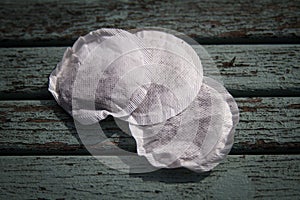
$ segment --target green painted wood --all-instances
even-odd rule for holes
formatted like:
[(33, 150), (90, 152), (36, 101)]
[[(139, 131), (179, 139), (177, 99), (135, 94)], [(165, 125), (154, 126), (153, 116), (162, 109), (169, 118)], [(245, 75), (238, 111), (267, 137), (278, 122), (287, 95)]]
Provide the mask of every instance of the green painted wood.
[[(75, 129), (73, 119), (58, 106), (54, 100), (43, 100), (39, 101), (34, 100), (30, 101), (0, 101), (0, 154), (5, 155), (13, 155), (60, 154), (87, 154), (86, 150), (80, 143), (79, 137)], [(232, 154), (257, 153), (299, 153), (300, 147), (300, 120), (299, 116), (300, 102), (300, 97), (276, 98), (236, 98), (240, 111), (240, 122), (237, 127)], [(105, 142), (97, 146), (104, 155), (117, 155), (121, 153), (115, 148), (116, 144), (119, 148), (134, 152), (136, 147), (134, 139), (124, 133), (119, 129), (111, 118), (110, 118), (101, 123), (101, 126), (114, 145)]]
[[(300, 95), (300, 64), (300, 45), (206, 45), (205, 47), (216, 64), (224, 80), (226, 88), (235, 96), (296, 96)], [(0, 49), (0, 56), (2, 60), (0, 64), (0, 99), (53, 99), (47, 90), (48, 76), (61, 59), (66, 48), (58, 47), (44, 48), (4, 48)], [(195, 50), (199, 52), (199, 47), (195, 46)], [(230, 62), (235, 58), (234, 63)]]
[(41, 41), (45, 44), (53, 43), (59, 44), (76, 38), (93, 30), (103, 27), (133, 28), (154, 26), (167, 28), (179, 31), (197, 38), (201, 38), (203, 42), (216, 41), (243, 42), (243, 39), (248, 38), (265, 43), (275, 38), (289, 38), (296, 42), (300, 35), (299, 18), (300, 7), (298, 0), (290, 1), (283, 1), (277, 0), (273, 1), (261, 0), (254, 2), (244, 0), (202, 1), (193, 0), (183, 1), (176, 0), (172, 1), (125, 1), (119, 0), (114, 2), (93, 0), (85, 1), (75, 0), (69, 1), (65, 0), (59, 1), (55, 0), (39, 1), (41, 0), (13, 1), (3, 0), (1, 4), (0, 18), (2, 19), (0, 32), (1, 44), (26, 45), (33, 45)]
[[(211, 173), (197, 174), (182, 168), (170, 170), (160, 170), (148, 173), (140, 174), (130, 174), (117, 171), (106, 166), (94, 158), (89, 156), (43, 156), (39, 157), (35, 156), (19, 156), (0, 157), (1, 176), (0, 177), (0, 195), (1, 199), (35, 199), (39, 198), (50, 199), (165, 199), (275, 199), (298, 199), (300, 195), (300, 155), (270, 155), (266, 156), (258, 155), (247, 155), (245, 156), (228, 156), (227, 160), (222, 164), (213, 169)], [(113, 162), (114, 157), (107, 156), (106, 159)]]

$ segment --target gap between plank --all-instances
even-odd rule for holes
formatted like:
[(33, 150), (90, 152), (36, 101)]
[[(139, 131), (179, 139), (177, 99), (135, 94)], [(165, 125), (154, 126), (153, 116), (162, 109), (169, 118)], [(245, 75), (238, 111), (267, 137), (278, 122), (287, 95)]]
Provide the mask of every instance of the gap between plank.
[[(36, 150), (32, 151), (26, 150), (15, 150), (10, 149), (6, 150), (1, 150), (0, 155), (1, 156), (93, 156), (85, 149), (77, 150), (77, 151), (73, 153), (66, 151), (66, 152), (54, 150), (55, 151), (47, 150), (40, 150), (36, 151)], [(245, 150), (241, 151), (233, 150), (228, 154), (231, 155), (285, 155), (289, 154), (294, 155), (300, 155), (300, 147), (299, 149), (300, 144), (296, 143), (294, 148), (286, 148), (284, 147), (265, 150), (257, 150), (259, 151), (251, 150)], [(119, 154), (111, 152), (107, 152), (106, 154), (96, 155), (99, 156), (123, 156), (130, 155), (125, 153)]]
[[(262, 90), (246, 91), (242, 91), (232, 90), (228, 89), (229, 93), (234, 97), (236, 98), (245, 97), (300, 97), (300, 89), (295, 88), (297, 89), (291, 90)], [(10, 93), (0, 92), (0, 101), (15, 100), (54, 100), (53, 96), (45, 89), (45, 91), (43, 91), (32, 93)]]
[[(232, 45), (236, 44), (238, 45), (245, 44), (243, 45), (256, 44), (300, 44), (300, 39), (298, 38), (290, 37), (272, 38), (268, 37), (254, 38), (244, 38), (240, 37), (230, 38), (210, 38), (192, 37), (192, 39), (196, 40), (199, 44), (204, 45), (221, 45), (228, 44)], [(72, 39), (52, 40), (0, 40), (0, 48), (3, 47), (7, 48), (8, 47), (57, 47), (72, 46), (76, 40), (76, 38)]]

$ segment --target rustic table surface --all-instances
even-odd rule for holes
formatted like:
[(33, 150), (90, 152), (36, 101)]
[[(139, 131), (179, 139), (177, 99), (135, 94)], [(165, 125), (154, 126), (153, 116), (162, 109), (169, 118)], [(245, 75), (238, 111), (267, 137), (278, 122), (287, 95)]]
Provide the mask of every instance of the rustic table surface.
[[(0, 199), (111, 199), (254, 199), (300, 199), (300, 35), (300, 1), (265, 0), (253, 1), (244, 0), (202, 1), (191, 0), (185, 1), (105, 1), (54, 0), (6, 1), (1, 0), (0, 15), (1, 19), (0, 34), (1, 55), (0, 79)], [(209, 173), (197, 174), (185, 169), (160, 170), (142, 174), (128, 174), (109, 168), (90, 155), (81, 143), (75, 128), (72, 118), (61, 109), (47, 90), (48, 78), (49, 74), (60, 60), (67, 46), (71, 46), (77, 37), (102, 27), (133, 28), (147, 26), (156, 26), (177, 30), (190, 36), (203, 44), (216, 63), (224, 79), (225, 85), (235, 98), (239, 106), (241, 119), (236, 131), (233, 149), (227, 159)], [(110, 139), (115, 145), (132, 152), (136, 152), (134, 139), (120, 131), (111, 119), (103, 121), (105, 129), (110, 133)], [(115, 156), (119, 156), (111, 144), (105, 143), (97, 148), (103, 149), (103, 156), (112, 161)]]

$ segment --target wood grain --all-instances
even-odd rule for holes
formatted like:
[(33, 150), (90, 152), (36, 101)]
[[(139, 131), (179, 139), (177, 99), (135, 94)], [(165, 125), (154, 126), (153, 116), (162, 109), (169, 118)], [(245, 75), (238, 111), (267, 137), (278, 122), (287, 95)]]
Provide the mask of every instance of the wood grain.
[[(81, 144), (73, 122), (72, 118), (59, 107), (54, 100), (34, 100), (32, 101), (0, 101), (0, 118), (1, 122), (0, 131), (0, 154), (5, 155), (15, 155), (70, 154), (89, 154)], [(240, 111), (240, 122), (237, 127), (232, 154), (257, 153), (299, 153), (300, 145), (300, 122), (299, 118), (300, 98), (295, 97), (285, 98), (236, 98)], [(133, 152), (137, 151), (134, 139), (121, 131), (116, 125), (113, 120), (110, 118), (101, 123), (103, 130), (113, 145), (105, 142), (102, 143), (97, 146), (101, 151), (103, 155), (117, 155), (121, 153), (114, 146)]]
[[(195, 0), (147, 1), (114, 1), (44, 0), (13, 1), (3, 0), (0, 4), (0, 47), (12, 47), (0, 49), (0, 142), (0, 199), (156, 199), (298, 199), (300, 195), (300, 114), (300, 64), (300, 5), (299, 1), (261, 0), (253, 2), (246, 0), (199, 1)], [(49, 74), (61, 59), (66, 46), (70, 46), (78, 37), (98, 28), (107, 27), (130, 29), (153, 26), (171, 29), (184, 33), (203, 44), (222, 44), (205, 46), (215, 62), (223, 78), (226, 87), (236, 98), (241, 113), (241, 118), (236, 131), (233, 149), (226, 160), (209, 173), (197, 174), (182, 168), (170, 170), (162, 169), (154, 172), (139, 174), (120, 172), (109, 167), (92, 157), (82, 144), (75, 128), (73, 120), (55, 102), (47, 89)], [(101, 158), (105, 158), (107, 162), (116, 163), (116, 158), (125, 158), (126, 154), (120, 152), (118, 148), (131, 152), (136, 152), (135, 140), (118, 129), (113, 119), (109, 118), (100, 123), (111, 143), (104, 142), (96, 146), (102, 151)], [(38, 47), (36, 48), (14, 48), (16, 47)], [(193, 46), (198, 51), (200, 46)]]
[[(300, 95), (300, 45), (206, 45), (205, 47), (213, 60), (216, 64), (224, 81), (226, 88), (235, 96), (296, 96)], [(48, 78), (49, 75), (56, 65), (61, 59), (66, 48), (58, 47), (46, 47), (44, 48), (4, 48), (0, 49), (0, 56), (2, 60), (0, 67), (0, 99), (53, 99), (47, 90)], [(194, 46), (194, 47), (199, 54), (199, 46)]]
[(195, 0), (181, 1), (177, 0), (167, 1), (125, 1), (119, 0), (114, 2), (93, 0), (85, 1), (75, 0), (69, 1), (65, 0), (61, 1), (53, 0), (42, 1), (37, 0), (21, 1), (13, 1), (3, 0), (1, 4), (0, 18), (2, 19), (0, 30), (1, 46), (7, 46), (12, 45), (16, 46), (33, 45), (37, 44), (46, 45), (64, 44), (69, 43), (80, 35), (84, 35), (90, 31), (103, 27), (109, 27), (129, 29), (139, 27), (147, 27), (151, 26), (167, 28), (182, 32), (195, 38), (199, 38), (201, 42), (229, 42), (233, 43), (242, 42), (259, 42), (263, 43), (281, 41), (276, 39), (282, 39), (287, 38), (282, 42), (295, 41), (299, 40), (300, 33), (299, 20), (300, 6), (298, 0), (290, 1), (283, 1), (277, 0), (273, 1), (263, 0), (256, 1), (255, 3), (245, 0), (232, 0), (212, 1), (208, 0), (200, 1)]
[[(91, 199), (93, 198), (100, 199), (205, 199), (297, 199), (300, 194), (300, 155), (270, 155), (266, 156), (256, 155), (247, 155), (245, 156), (228, 156), (224, 163), (216, 167), (211, 173), (197, 174), (182, 168), (171, 170), (160, 170), (148, 173), (138, 174), (130, 174), (117, 171), (106, 166), (94, 158), (89, 156), (21, 156), (0, 157), (0, 166), (1, 170), (0, 183), (1, 183), (0, 194), (1, 199), (5, 198), (22, 199), (60, 199), (64, 198), (73, 199)], [(115, 157), (106, 156), (107, 161), (112, 160)]]

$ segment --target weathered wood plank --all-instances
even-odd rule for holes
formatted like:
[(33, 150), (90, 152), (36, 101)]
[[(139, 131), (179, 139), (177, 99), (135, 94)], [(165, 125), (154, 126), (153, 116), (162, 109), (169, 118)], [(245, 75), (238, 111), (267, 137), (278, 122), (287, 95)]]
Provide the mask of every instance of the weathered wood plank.
[(60, 44), (68, 42), (90, 31), (103, 27), (115, 27), (128, 29), (130, 28), (156, 26), (176, 30), (197, 38), (204, 42), (216, 42), (220, 41), (239, 42), (245, 42), (247, 38), (253, 41), (257, 40), (264, 43), (277, 38), (289, 38), (293, 41), (297, 41), (300, 35), (299, 18), (300, 6), (299, 1), (277, 1), (259, 0), (254, 3), (246, 0), (200, 1), (195, 0), (181, 1), (177, 0), (171, 1), (125, 1), (119, 0), (114, 2), (93, 0), (85, 1), (74, 0), (70, 1), (65, 0), (61, 1), (52, 0), (42, 1), (38, 0), (22, 1), (11, 1), (3, 0), (1, 3), (0, 19), (1, 17), (0, 40), (2, 45), (33, 45), (41, 41), (45, 44), (53, 43), (56, 39), (56, 44)]
[[(59, 107), (54, 100), (43, 100), (41, 101), (0, 101), (0, 118), (1, 122), (0, 131), (0, 154), (5, 155), (18, 155), (55, 154), (87, 154), (86, 150), (80, 143), (79, 137), (75, 129), (72, 118)], [(299, 153), (300, 147), (300, 120), (299, 116), (300, 102), (300, 98), (236, 98), (240, 111), (240, 119), (235, 136), (235, 142), (231, 154), (258, 153)], [(134, 139), (121, 131), (116, 125), (112, 119), (107, 119), (100, 125), (112, 142), (122, 149), (134, 152), (136, 147)], [(110, 144), (104, 143), (99, 146), (104, 155), (115, 155), (121, 153)]]
[[(160, 170), (148, 173), (140, 174), (129, 174), (111, 169), (104, 165), (94, 158), (89, 156), (46, 156), (38, 157), (34, 156), (30, 157), (26, 156), (20, 157), (11, 156), (7, 157), (0, 157), (0, 166), (1, 170), (0, 183), (1, 183), (0, 194), (1, 199), (7, 198), (30, 199), (42, 198), (45, 199), (60, 199), (64, 198), (73, 199), (141, 199), (297, 199), (300, 195), (300, 155), (270, 155), (266, 156), (256, 155), (247, 155), (245, 156), (229, 156), (226, 161), (215, 168), (211, 173), (197, 174), (181, 168), (172, 170)], [(106, 160), (111, 160), (114, 158), (107, 156)]]
[[(300, 95), (300, 45), (207, 45), (205, 47), (218, 67), (224, 80), (225, 85), (230, 92), (235, 96), (296, 96)], [(2, 60), (0, 64), (0, 99), (31, 99), (35, 98), (46, 99), (52, 99), (52, 96), (47, 91), (48, 76), (62, 57), (65, 48), (50, 47), (46, 48), (4, 48), (0, 49), (0, 56)], [(194, 46), (196, 50), (200, 51), (197, 46)], [(232, 64), (232, 58), (236, 58)]]

